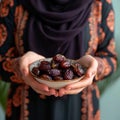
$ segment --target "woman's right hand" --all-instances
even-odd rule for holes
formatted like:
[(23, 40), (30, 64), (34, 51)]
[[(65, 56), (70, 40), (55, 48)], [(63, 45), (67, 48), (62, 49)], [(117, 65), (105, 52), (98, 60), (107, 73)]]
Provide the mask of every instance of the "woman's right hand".
[(29, 65), (33, 62), (37, 60), (42, 59), (45, 57), (43, 56), (42, 56), (34, 52), (30, 51), (28, 52), (21, 57), (15, 60), (16, 63), (14, 65), (13, 63), (14, 69), (17, 73), (17, 75), (19, 75), (24, 81), (27, 85), (28, 85), (35, 91), (39, 94), (46, 95), (48, 96), (53, 95), (57, 96), (57, 92), (53, 89), (49, 88), (47, 85), (43, 84), (41, 84), (38, 82), (30, 75), (29, 70)]

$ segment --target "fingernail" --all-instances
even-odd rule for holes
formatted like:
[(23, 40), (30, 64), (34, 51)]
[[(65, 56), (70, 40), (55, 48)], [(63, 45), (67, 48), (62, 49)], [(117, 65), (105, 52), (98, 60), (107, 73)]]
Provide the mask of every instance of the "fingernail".
[(69, 87), (68, 86), (67, 90), (71, 90), (73, 88)]
[(60, 94), (60, 97), (64, 96), (64, 94)]
[(56, 94), (53, 96), (58, 97), (58, 94)]
[(51, 95), (55, 95), (55, 92), (52, 92)]
[(44, 90), (47, 92), (49, 92), (49, 89), (47, 88)]

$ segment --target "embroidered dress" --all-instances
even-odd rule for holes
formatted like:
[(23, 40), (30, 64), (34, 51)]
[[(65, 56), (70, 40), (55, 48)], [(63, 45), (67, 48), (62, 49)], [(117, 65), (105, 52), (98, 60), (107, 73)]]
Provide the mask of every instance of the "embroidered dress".
[[(6, 112), (6, 120), (100, 120), (99, 99), (99, 90), (96, 84), (98, 80), (102, 80), (116, 70), (116, 57), (114, 37), (114, 12), (112, 6), (111, 0), (95, 0), (92, 4), (90, 9), (90, 13), (86, 22), (82, 30), (82, 38), (80, 35), (81, 41), (77, 39), (73, 40), (70, 45), (68, 45), (65, 51), (58, 51), (65, 47), (66, 44), (63, 44), (61, 48), (57, 49), (55, 45), (54, 49), (56, 52), (54, 54), (58, 52), (62, 53), (68, 57), (75, 59), (80, 57), (85, 54), (89, 54), (97, 58), (99, 63), (99, 67), (98, 72), (92, 85), (89, 86), (80, 93), (76, 95), (68, 95), (61, 97), (56, 98), (53, 96), (46, 97), (38, 94), (25, 84), (23, 80), (17, 76), (16, 72), (12, 68), (12, 63), (14, 59), (22, 55), (29, 50), (32, 50), (38, 52), (37, 50), (33, 49), (27, 35), (28, 35), (28, 28), (30, 21), (30, 14), (28, 10), (17, 0), (3, 0), (0, 4), (0, 74), (1, 80), (11, 83), (9, 92), (8, 96)], [(42, 52), (43, 49), (39, 52), (46, 57), (52, 56), (51, 51), (49, 54), (49, 50), (45, 49), (46, 53)], [(72, 47), (73, 51), (71, 54), (67, 48)], [(76, 51), (77, 50), (76, 56), (73, 56)], [(48, 27), (44, 29), (50, 30)], [(44, 47), (47, 45), (44, 43)]]

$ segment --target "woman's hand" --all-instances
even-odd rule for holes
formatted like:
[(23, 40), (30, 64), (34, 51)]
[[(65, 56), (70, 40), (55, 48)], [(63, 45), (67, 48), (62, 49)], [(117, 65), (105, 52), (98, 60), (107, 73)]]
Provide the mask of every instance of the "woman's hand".
[(30, 75), (29, 70), (29, 65), (33, 62), (40, 59), (43, 59), (44, 57), (31, 51), (29, 52), (28, 52), (21, 57), (17, 59), (16, 60), (17, 64), (14, 64), (14, 67), (17, 73), (17, 75), (19, 75), (24, 81), (27, 85), (28, 85), (35, 91), (39, 94), (50, 96), (51, 95), (55, 95), (56, 97), (55, 93), (56, 95), (56, 91), (53, 89), (47, 88), (49, 87), (43, 84), (38, 83), (35, 79), (32, 79), (34, 78)]
[(97, 72), (98, 63), (97, 60), (93, 57), (89, 55), (86, 55), (81, 58), (75, 61), (78, 62), (82, 65), (88, 68), (86, 72), (85, 77), (83, 79), (76, 83), (72, 84), (69, 85), (64, 88), (62, 88), (59, 90), (59, 94), (57, 95), (61, 96), (69, 94), (77, 94), (79, 93), (85, 88), (92, 84), (94, 78)]

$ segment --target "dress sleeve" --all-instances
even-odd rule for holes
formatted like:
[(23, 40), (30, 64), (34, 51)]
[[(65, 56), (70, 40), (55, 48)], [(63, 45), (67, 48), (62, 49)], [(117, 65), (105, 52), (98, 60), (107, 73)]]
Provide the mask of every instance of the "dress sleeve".
[(17, 53), (15, 45), (14, 34), (15, 28), (14, 17), (16, 4), (15, 0), (2, 0), (0, 3), (0, 80), (7, 81), (5, 82), (10, 82), (21, 83), (21, 80), (18, 79), (16, 75), (12, 68), (12, 63), (13, 59), (17, 57)]
[(95, 54), (96, 58), (97, 59), (99, 64), (98, 66), (98, 70), (97, 74), (95, 78), (95, 80), (101, 80), (106, 77), (113, 73), (116, 69), (117, 64), (117, 60), (115, 47), (114, 32), (114, 11), (113, 9), (111, 0), (102, 0), (104, 1), (102, 6), (102, 15), (101, 24), (99, 24), (99, 39), (98, 48)]

